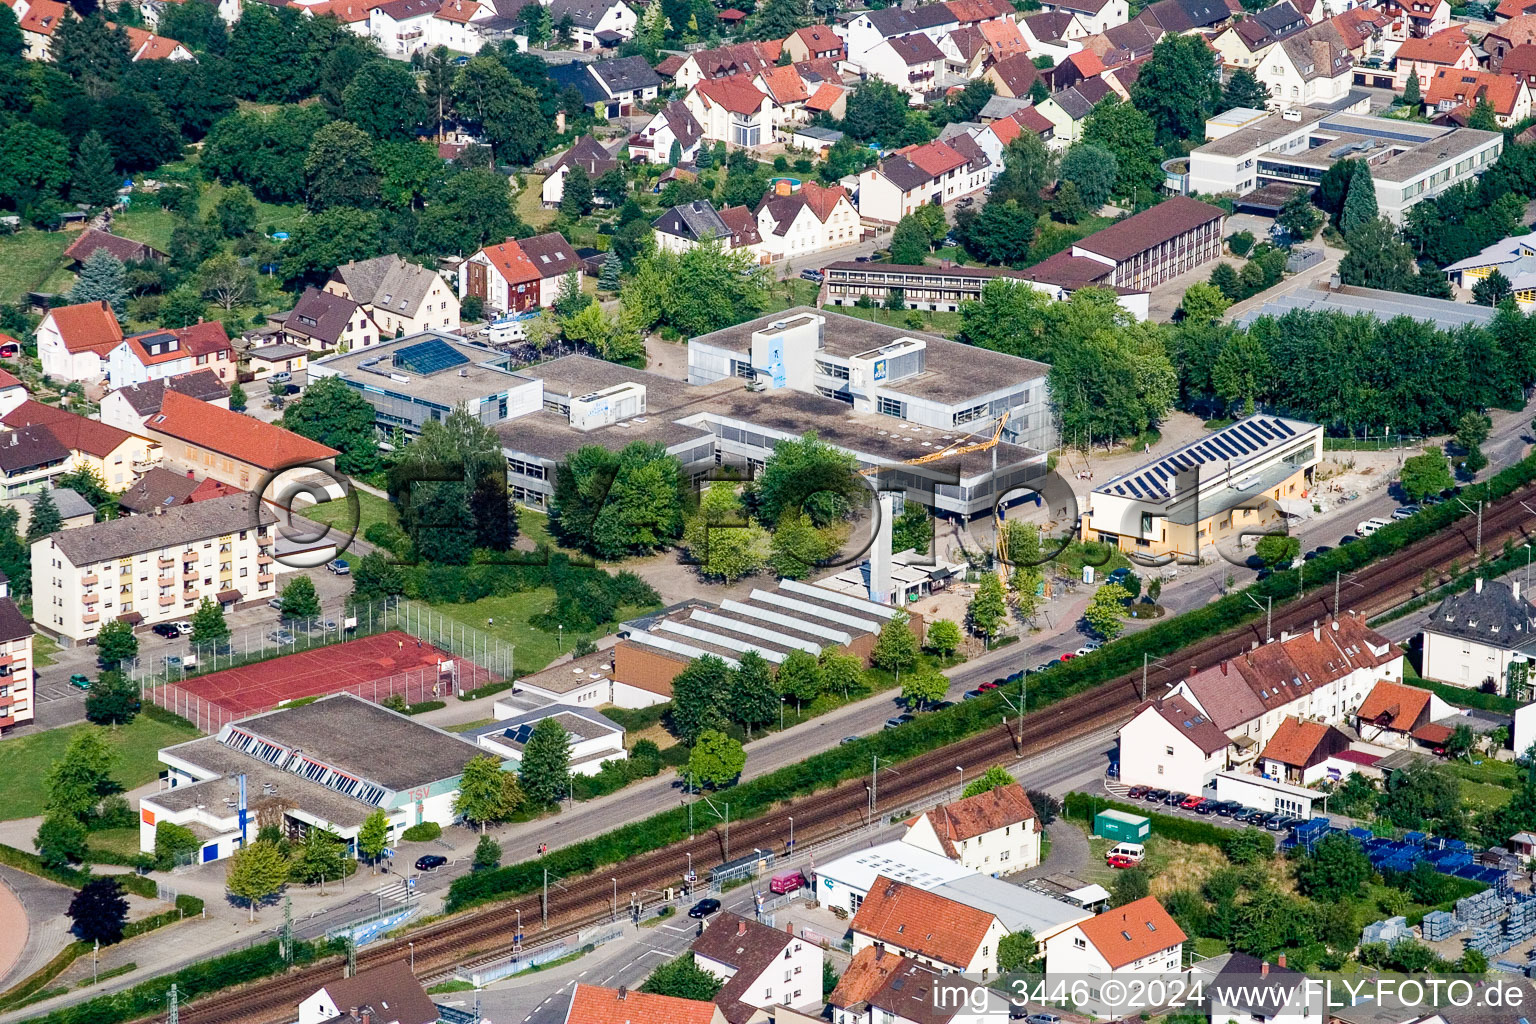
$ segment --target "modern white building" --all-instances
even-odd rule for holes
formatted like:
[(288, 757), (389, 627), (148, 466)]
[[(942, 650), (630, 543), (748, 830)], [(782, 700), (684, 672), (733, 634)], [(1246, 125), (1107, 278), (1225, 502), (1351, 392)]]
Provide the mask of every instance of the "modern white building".
[[(263, 713), (225, 725), (218, 734), (161, 749), (159, 759), (167, 768), (163, 790), (140, 800), (140, 849), (153, 852), (156, 826), (164, 821), (190, 828), (202, 842), (195, 861), (202, 863), (229, 857), (265, 823), (275, 824), (294, 840), (316, 827), (333, 833), (352, 849), (362, 823), (377, 809), (389, 817), (391, 845), (408, 827), (430, 821), (446, 827), (458, 819), (454, 809), (464, 765), (482, 752), (464, 739), (350, 694), (335, 694), (310, 703)], [(240, 805), (239, 779), (244, 776), (245, 806)]]
[(973, 873), (971, 869), (942, 855), (926, 851), (898, 840), (880, 844), (842, 856), (816, 867), (815, 885), (818, 901), (828, 908), (839, 908), (850, 916), (856, 914), (878, 878), (884, 877), (915, 887), (931, 889)]
[(1047, 985), (1053, 977), (1080, 983), (1086, 981), (1089, 999), (1076, 1007), (1080, 1012), (1115, 1013), (1120, 1007), (1110, 1008), (1098, 1000), (1103, 984), (1113, 980), (1122, 982), (1135, 975), (1176, 974), (1183, 969), (1182, 947), (1187, 937), (1155, 898), (1149, 896), (1105, 912), (1063, 931), (1046, 942)]
[[(521, 764), (525, 748), (537, 724), (546, 719), (554, 719), (565, 732), (569, 743), (569, 770), (574, 774), (597, 775), (606, 761), (627, 759), (623, 727), (595, 710), (564, 704), (556, 704), (500, 719), (492, 723), (459, 734), (515, 767)], [(506, 703), (497, 702), (494, 714), (512, 710)]]
[(1036, 813), (1022, 787), (1014, 783), (937, 807), (911, 820), (902, 842), (957, 861), (974, 871), (985, 873), (1008, 873), (1033, 867), (1039, 863), (1041, 838)]
[(1503, 133), (1402, 121), (1312, 107), (1280, 111), (1191, 151), (1186, 190), (1193, 194), (1244, 194), (1270, 184), (1292, 184), (1314, 187), (1329, 168), (1343, 159), (1365, 158), (1369, 165), (1380, 213), (1400, 225), (1409, 207), (1475, 177), (1496, 162), (1503, 149)]
[(33, 627), (10, 596), (9, 579), (0, 578), (0, 731), (15, 725), (33, 721), (35, 716), (33, 653)]

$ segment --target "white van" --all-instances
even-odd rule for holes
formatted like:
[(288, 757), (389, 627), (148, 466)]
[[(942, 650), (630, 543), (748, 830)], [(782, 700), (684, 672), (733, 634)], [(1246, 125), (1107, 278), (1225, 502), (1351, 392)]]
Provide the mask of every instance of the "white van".
[(1145, 856), (1144, 845), (1136, 843), (1120, 843), (1107, 852), (1106, 859), (1121, 857), (1127, 858), (1137, 863), (1143, 862)]
[(1373, 518), (1360, 522), (1357, 526), (1356, 531), (1357, 535), (1363, 538), (1368, 537), (1378, 530), (1391, 524), (1388, 520), (1380, 518)]
[(525, 324), (521, 319), (513, 318), (506, 318), (492, 323), (487, 330), (489, 340), (494, 344), (508, 343), (526, 340), (527, 336)]

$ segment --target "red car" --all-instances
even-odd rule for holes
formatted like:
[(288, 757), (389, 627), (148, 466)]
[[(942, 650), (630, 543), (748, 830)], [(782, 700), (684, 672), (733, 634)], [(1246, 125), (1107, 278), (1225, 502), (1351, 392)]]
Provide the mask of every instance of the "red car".
[(1105, 861), (1109, 867), (1117, 869), (1126, 869), (1136, 866), (1136, 862), (1132, 858), (1121, 855), (1119, 856), (1108, 856)]
[(1059, 660), (1065, 662), (1073, 659), (1079, 656), (1074, 652), (1068, 652), (1061, 654)]
[(1180, 803), (1180, 808), (1192, 810), (1198, 806), (1202, 802), (1203, 798), (1198, 795), (1191, 795)]
[(1149, 787), (1137, 785), (1130, 787), (1127, 793), (1127, 799), (1139, 799), (1143, 798)]
[(990, 691), (998, 688), (999, 684), (994, 681), (979, 684), (977, 688), (980, 691)]

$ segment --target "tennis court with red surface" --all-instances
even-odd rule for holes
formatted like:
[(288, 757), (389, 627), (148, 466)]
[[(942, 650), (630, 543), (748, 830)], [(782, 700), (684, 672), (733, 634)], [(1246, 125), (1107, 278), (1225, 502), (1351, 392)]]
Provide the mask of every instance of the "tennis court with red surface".
[(238, 715), (268, 710), (285, 701), (338, 692), (356, 686), (413, 672), (430, 686), (434, 667), (443, 661), (469, 666), (453, 656), (402, 631), (392, 631), (192, 678), (176, 683), (181, 689)]

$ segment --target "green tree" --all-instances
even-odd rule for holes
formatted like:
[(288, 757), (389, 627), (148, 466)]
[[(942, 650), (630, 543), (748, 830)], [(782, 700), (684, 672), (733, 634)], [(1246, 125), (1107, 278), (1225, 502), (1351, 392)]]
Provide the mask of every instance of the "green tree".
[(598, 288), (611, 294), (618, 294), (622, 284), (620, 275), (622, 260), (614, 255), (610, 254), (609, 258), (605, 260), (602, 266), (598, 282)]
[(1223, 835), (1221, 847), (1223, 853), (1232, 864), (1241, 865), (1253, 864), (1272, 856), (1274, 852), (1274, 842), (1268, 835), (1255, 829), (1245, 828), (1232, 830), (1230, 835)]
[(555, 718), (547, 717), (536, 723), (525, 746), (518, 773), (522, 789), (531, 804), (538, 807), (548, 806), (556, 803), (570, 791), (570, 756), (571, 737)]
[(357, 839), (357, 851), (370, 865), (378, 863), (388, 845), (390, 829), (390, 822), (384, 811), (376, 809), (369, 814), (360, 827)]
[(97, 635), (97, 660), (105, 668), (116, 668), (122, 661), (136, 658), (139, 650), (138, 640), (128, 623), (115, 619), (102, 626)]
[(771, 723), (779, 709), (781, 700), (771, 666), (756, 650), (748, 650), (739, 656), (737, 669), (730, 677), (727, 707), (732, 719), (743, 726), (751, 736), (751, 730)]
[(918, 642), (909, 625), (908, 615), (899, 611), (883, 624), (871, 654), (871, 661), (876, 667), (897, 673), (916, 664), (918, 655)]
[(1231, 405), (1240, 405), (1243, 415), (1252, 415), (1257, 402), (1266, 397), (1273, 383), (1274, 367), (1262, 342), (1246, 331), (1234, 334), (1222, 348), (1211, 368), (1212, 386)]
[(344, 118), (380, 141), (413, 139), (418, 126), (427, 121), (426, 99), (415, 77), (408, 65), (392, 60), (370, 60), (361, 66), (341, 94)]
[(862, 489), (857, 472), (857, 464), (852, 455), (820, 440), (815, 432), (807, 432), (799, 438), (777, 441), (757, 483), (753, 494), (756, 511), (762, 522), (778, 523), (786, 510), (805, 511), (818, 529), (850, 515)]
[(1452, 760), (1467, 759), (1475, 747), (1476, 737), (1468, 725), (1458, 724), (1453, 731), (1451, 736), (1443, 743), (1446, 757)]
[(1156, 141), (1156, 127), (1151, 119), (1136, 106), (1111, 96), (1099, 103), (1084, 121), (1082, 141), (1106, 150), (1114, 155), (1117, 169), (1115, 194), (1153, 196), (1161, 186), (1163, 176), (1158, 160), (1159, 151)]
[(1092, 144), (1080, 142), (1071, 146), (1061, 158), (1059, 169), (1060, 181), (1074, 184), (1083, 202), (1092, 210), (1096, 210), (1105, 203), (1113, 193), (1117, 174), (1117, 164), (1115, 156), (1111, 151)]
[(1422, 97), (1419, 79), (1416, 73), (1408, 76), (1408, 80), (1406, 84), (1402, 98), (1402, 103), (1411, 108), (1422, 107)]
[(1468, 119), (1467, 124), (1469, 128), (1492, 132), (1500, 131), (1501, 127), (1498, 121), (1496, 111), (1486, 95), (1480, 95)]
[(114, 200), (121, 178), (117, 173), (111, 149), (98, 131), (91, 130), (82, 137), (77, 149), (70, 181), (70, 195), (76, 202), (95, 207), (105, 206)]
[(1157, 140), (1164, 145), (1203, 137), (1204, 121), (1215, 111), (1221, 92), (1218, 57), (1204, 39), (1193, 35), (1167, 34), (1158, 42), (1132, 88), (1132, 103), (1150, 117), (1156, 128)]
[(807, 24), (810, 17), (806, 0), (765, 0), (758, 7), (747, 34), (751, 39), (780, 40)]
[(1370, 863), (1356, 840), (1340, 834), (1331, 834), (1320, 840), (1309, 853), (1296, 859), (1295, 874), (1298, 887), (1302, 893), (1321, 902), (1341, 901), (1357, 897), (1373, 874)]
[(122, 262), (107, 249), (101, 247), (90, 254), (82, 265), (76, 281), (69, 294), (70, 302), (75, 304), (101, 301), (106, 303), (120, 317), (126, 305), (127, 291), (125, 280), (125, 270)]
[(988, 264), (1022, 266), (1029, 262), (1036, 233), (1036, 218), (1014, 200), (1002, 201), (993, 198), (974, 216), (968, 209), (957, 215), (956, 232), (972, 255)]
[(257, 840), (236, 852), (228, 862), (226, 870), (226, 888), (234, 897), (247, 903), (249, 910), (249, 920), (253, 922), (255, 905), (271, 897), (281, 890), (288, 880), (289, 868), (288, 860), (277, 843), (265, 840)]
[(32, 504), (31, 514), (26, 537), (28, 545), (62, 529), (62, 517), (49, 489), (44, 489), (37, 493), (36, 499)]
[(398, 566), (379, 551), (375, 550), (352, 563), (351, 570), (354, 597), (361, 602), (402, 593), (404, 589), (404, 577)]
[(1009, 143), (1003, 154), (1003, 168), (994, 179), (988, 193), (988, 205), (1014, 203), (1020, 211), (1037, 215), (1043, 208), (1042, 192), (1050, 183), (1053, 177), (1053, 159), (1043, 140), (1034, 131), (1020, 133)]
[(86, 883), (72, 898), (67, 913), (73, 924), (72, 930), (81, 942), (110, 945), (122, 941), (128, 910), (128, 903), (117, 879), (101, 878)]
[(908, 96), (891, 84), (872, 78), (861, 83), (848, 94), (842, 128), (850, 138), (858, 142), (877, 141), (887, 144), (900, 144), (905, 141), (908, 128)]
[(972, 630), (980, 634), (989, 642), (996, 637), (1007, 620), (1007, 603), (1001, 579), (994, 572), (987, 572), (982, 575), (977, 591), (967, 606), (967, 618)]
[[(508, 794), (500, 759), (486, 754), (473, 758), (465, 764), (454, 806), (455, 812), (471, 823), (478, 824), (483, 835), (488, 823), (504, 821), (517, 811), (517, 807), (506, 802)], [(555, 723), (562, 736), (565, 732)]]
[(944, 657), (951, 656), (961, 645), (963, 638), (959, 625), (949, 619), (939, 619), (928, 624), (925, 633), (925, 643), (927, 647)]
[(103, 100), (128, 70), (132, 57), (126, 34), (120, 26), (109, 24), (100, 9), (93, 9), (83, 16), (62, 17), (56, 27), (48, 48), (49, 57), (55, 66), (72, 80), (92, 99)]
[(376, 470), (381, 463), (377, 442), (374, 409), (356, 389), (348, 386), (338, 377), (325, 377), (311, 383), (306, 391), (288, 407), (283, 416), (283, 424), (287, 429), (338, 450), (337, 468), (348, 474), (365, 475)]
[(282, 610), (281, 614), (284, 619), (304, 620), (318, 618), (321, 613), (321, 606), (313, 581), (306, 575), (296, 575), (281, 591)]
[(1491, 273), (1477, 281), (1473, 288), (1473, 300), (1478, 304), (1493, 307), (1497, 306), (1513, 294), (1513, 287), (1509, 279), (1496, 268)]
[(743, 771), (746, 759), (746, 755), (740, 742), (721, 732), (714, 730), (704, 730), (690, 750), (688, 769), (696, 783), (702, 783), (717, 789), (731, 784)]
[(1259, 539), (1255, 547), (1255, 554), (1269, 567), (1282, 567), (1291, 563), (1300, 554), (1300, 539), (1282, 534), (1266, 534)]
[(626, 313), (633, 316), (636, 328), (644, 330), (659, 326), (672, 328), (685, 336), (696, 336), (759, 316), (768, 301), (765, 274), (743, 250), (729, 250), (716, 240), (693, 246), (681, 254), (657, 250), (636, 260), (634, 273), (621, 289), (620, 298)]
[(326, 829), (311, 826), (305, 834), (303, 841), (297, 846), (290, 876), (306, 884), (323, 883), (330, 879), (339, 879), (343, 877), (344, 844), (336, 834)]
[(326, 125), (316, 132), (305, 160), (306, 202), (312, 212), (339, 206), (367, 209), (378, 204), (381, 183), (373, 165), (373, 140), (357, 126), (345, 121), (337, 121)]
[(1480, 447), (1491, 433), (1492, 423), (1489, 417), (1474, 410), (1463, 413), (1456, 425), (1455, 443), (1465, 451)]
[(1229, 300), (1215, 284), (1197, 282), (1186, 289), (1180, 307), (1184, 311), (1185, 322), (1198, 323), (1210, 323), (1219, 319), (1230, 304)]
[(685, 954), (656, 968), (639, 988), (641, 992), (706, 1002), (712, 1000), (723, 984), (719, 978), (697, 966), (696, 960), (692, 953)]
[(86, 718), (95, 723), (115, 726), (131, 722), (142, 708), (139, 685), (129, 680), (117, 669), (103, 671), (87, 693), (85, 701)]
[(814, 701), (822, 692), (823, 682), (820, 664), (816, 656), (804, 650), (797, 649), (789, 652), (779, 667), (776, 680), (778, 692), (785, 697), (795, 701), (798, 709), (806, 703)]
[(1340, 262), (1340, 278), (1346, 285), (1403, 291), (1415, 277), (1414, 256), (1411, 247), (1401, 241), (1395, 228), (1384, 218), (1375, 218), (1356, 228), (1348, 237), (1349, 250)]
[(158, 867), (162, 870), (169, 870), (175, 866), (192, 863), (197, 851), (202, 847), (202, 842), (192, 830), (184, 826), (161, 820), (155, 826), (154, 854)]
[(979, 777), (971, 781), (965, 788), (962, 794), (962, 798), (979, 795), (1003, 787), (1016, 784), (1016, 779), (1000, 765), (995, 765), (990, 767)]
[(1112, 906), (1119, 907), (1150, 895), (1150, 878), (1146, 869), (1138, 866), (1120, 871), (1110, 885)]
[(453, 86), (454, 106), (460, 116), (478, 125), (500, 162), (516, 165), (529, 165), (545, 151), (553, 131), (552, 114), (547, 115), (541, 107), (539, 94), (512, 74), (503, 62), (495, 57), (483, 53), (472, 58), (460, 69)]
[(901, 219), (891, 236), (890, 251), (891, 263), (899, 265), (922, 265), (931, 251), (931, 241), (927, 230), (922, 223), (915, 215), (909, 214)]
[(1351, 237), (1356, 230), (1373, 222), (1378, 218), (1379, 212), (1373, 183), (1369, 175), (1356, 173), (1351, 179), (1343, 206), (1339, 225), (1347, 238)]
[(793, 579), (805, 579), (819, 565), (824, 563), (836, 550), (836, 539), (815, 527), (811, 517), (792, 508), (786, 508), (781, 515), (770, 539), (769, 561), (775, 573), (781, 577)]
[(712, 655), (695, 659), (674, 678), (672, 685), (673, 694), (670, 715), (672, 730), (684, 743), (692, 745), (703, 731), (725, 729), (730, 717), (726, 711), (730, 685), (730, 670), (721, 658)]
[(232, 411), (241, 412), (245, 411), (248, 399), (245, 391), (238, 381), (233, 381), (230, 385), (229, 407)]
[(862, 690), (864, 683), (864, 667), (858, 656), (838, 653), (830, 646), (822, 652), (821, 659), (823, 685), (825, 692), (837, 692), (847, 696), (854, 690)]
[(919, 710), (943, 700), (948, 690), (949, 680), (937, 671), (914, 671), (903, 677), (901, 683), (901, 699), (910, 710)]
[(503, 850), (500, 843), (488, 835), (482, 835), (475, 849), (471, 868), (476, 871), (491, 870), (499, 867), (503, 854)]
[(1423, 454), (1406, 458), (1401, 469), (1400, 484), (1406, 497), (1416, 502), (1432, 495), (1437, 495), (1455, 485), (1448, 460), (1439, 446), (1426, 447)]
[(1252, 70), (1241, 67), (1231, 74), (1222, 92), (1221, 105), (1223, 109), (1231, 109), (1235, 107), (1244, 107), (1260, 110), (1267, 109), (1271, 97), (1267, 86), (1260, 82)]
[(77, 818), (61, 813), (49, 813), (40, 825), (34, 839), (34, 844), (45, 866), (59, 868), (83, 861), (87, 851), (87, 834), (85, 826)]
[(251, 190), (243, 184), (235, 183), (226, 188), (214, 205), (213, 215), (224, 237), (233, 239), (246, 237), (257, 229), (257, 210)]
[(222, 309), (227, 311), (251, 301), (257, 289), (257, 283), (254, 271), (240, 262), (239, 258), (230, 252), (219, 252), (202, 262), (198, 268), (197, 281), (203, 296), (213, 301)]
[(1114, 583), (1107, 583), (1098, 588), (1084, 612), (1084, 616), (1091, 629), (1106, 641), (1111, 640), (1118, 636), (1123, 629), (1124, 604), (1130, 597), (1124, 588)]
[(68, 141), (57, 131), (36, 126), (26, 121), (15, 121), (0, 130), (0, 198), (8, 207), (22, 211), (34, 210), (38, 214), (46, 214), (51, 203), (58, 199), (60, 190), (69, 177), (70, 161)]
[(561, 214), (574, 219), (584, 216), (592, 209), (594, 196), (592, 181), (584, 166), (579, 163), (572, 163), (565, 176), (559, 207)]
[(1291, 241), (1306, 241), (1311, 239), (1323, 222), (1323, 214), (1312, 204), (1310, 195), (1306, 189), (1297, 189), (1286, 201), (1276, 218), (1276, 223), (1285, 230)]
[(725, 481), (715, 481), (700, 499), (698, 512), (688, 523), (684, 537), (689, 552), (703, 574), (732, 582), (757, 571), (766, 561), (768, 542), (767, 533), (747, 516), (744, 504), (735, 484)]
[(1040, 954), (1039, 943), (1029, 930), (1009, 933), (999, 940), (997, 952), (999, 972), (1003, 974), (1024, 973), (1039, 973), (1043, 968), (1043, 959)]

